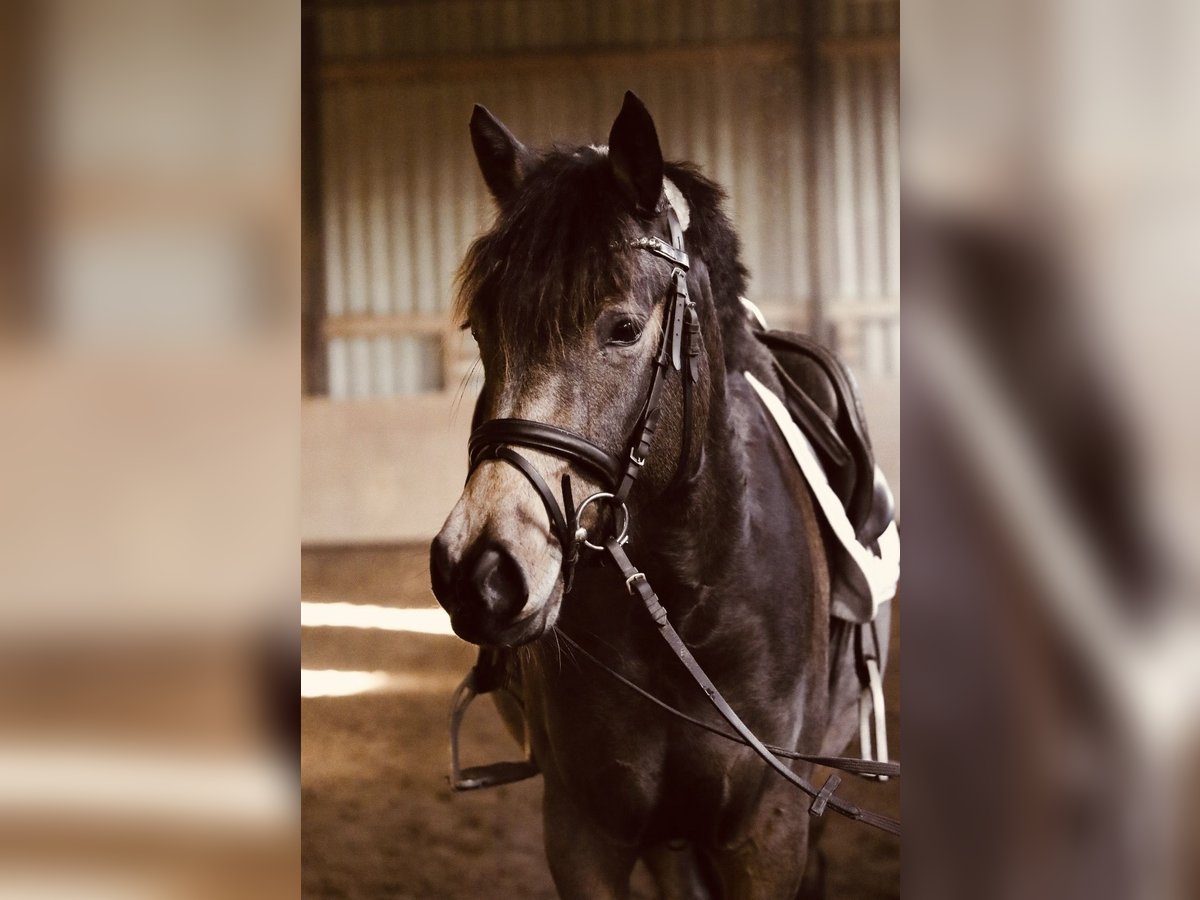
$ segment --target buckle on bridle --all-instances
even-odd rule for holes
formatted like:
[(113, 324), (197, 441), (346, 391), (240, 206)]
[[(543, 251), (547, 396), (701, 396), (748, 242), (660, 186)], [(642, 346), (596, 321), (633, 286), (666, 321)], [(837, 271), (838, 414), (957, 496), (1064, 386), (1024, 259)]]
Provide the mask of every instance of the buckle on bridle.
[(631, 595), (635, 593), (634, 585), (637, 581), (646, 582), (646, 578), (645, 574), (639, 571), (640, 572), (635, 572), (626, 579), (625, 583), (627, 591)]
[(645, 462), (645, 457), (639, 458), (636, 454), (636, 448), (631, 446), (629, 453), (630, 460), (637, 466), (640, 467), (644, 466)]

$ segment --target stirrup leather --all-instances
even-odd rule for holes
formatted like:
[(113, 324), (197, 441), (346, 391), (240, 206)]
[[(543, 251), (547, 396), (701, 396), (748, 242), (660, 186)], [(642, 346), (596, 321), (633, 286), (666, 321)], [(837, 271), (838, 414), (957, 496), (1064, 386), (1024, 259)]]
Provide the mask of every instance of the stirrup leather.
[[(857, 633), (859, 661), (859, 673), (862, 684), (859, 700), (860, 754), (865, 761), (889, 762), (885, 706), (880, 665), (878, 639), (873, 622), (857, 625)], [(888, 776), (880, 774), (866, 776), (882, 782), (888, 780)], [(869, 633), (873, 644), (869, 650), (866, 646), (866, 638)]]

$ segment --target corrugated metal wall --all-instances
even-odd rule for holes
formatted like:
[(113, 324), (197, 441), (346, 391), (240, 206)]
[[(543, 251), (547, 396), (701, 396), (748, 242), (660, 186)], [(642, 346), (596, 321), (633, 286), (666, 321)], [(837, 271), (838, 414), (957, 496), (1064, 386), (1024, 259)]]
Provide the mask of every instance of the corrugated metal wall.
[(825, 62), (832, 115), (828, 128), (832, 142), (832, 171), (822, 179), (831, 197), (823, 206), (823, 214), (833, 218), (835, 234), (830, 243), (836, 262), (831, 268), (836, 275), (827, 287), (827, 316), (835, 344), (855, 367), (870, 375), (899, 374), (900, 214), (899, 159), (899, 54), (880, 52), (869, 43), (870, 37), (899, 35), (899, 3), (868, 0), (836, 0), (831, 4)]
[[(454, 271), (469, 242), (488, 223), (492, 206), (476, 170), (466, 127), (473, 102), (485, 103), (527, 143), (603, 141), (626, 88), (636, 90), (654, 114), (667, 157), (694, 160), (726, 187), (751, 273), (751, 295), (778, 321), (806, 328), (815, 290), (809, 263), (809, 212), (804, 155), (828, 150), (820, 227), (823, 255), (832, 260), (821, 286), (831, 330), (858, 366), (872, 372), (893, 372), (898, 358), (898, 63), (894, 55), (826, 48), (831, 100), (827, 122), (805, 122), (796, 52), (800, 24), (798, 4), (742, 1), (585, 3), (580, 0), (452, 0), (381, 7), (329, 9), (321, 13), (323, 202), (330, 394), (342, 398), (457, 388), (470, 363), (469, 352), (446, 318), (452, 299)], [(828, 14), (831, 35), (896, 33), (897, 3), (838, 2)], [(686, 48), (683, 53), (630, 66), (621, 51), (640, 48)], [(513, 54), (501, 77), (472, 64), (473, 57), (501, 53)]]
[(775, 0), (538, 0), (417, 0), (388, 6), (331, 8), (323, 13), (324, 56), (337, 59), (365, 58), (382, 59), (443, 56), (535, 50), (665, 46), (796, 35), (800, 32), (801, 3)]

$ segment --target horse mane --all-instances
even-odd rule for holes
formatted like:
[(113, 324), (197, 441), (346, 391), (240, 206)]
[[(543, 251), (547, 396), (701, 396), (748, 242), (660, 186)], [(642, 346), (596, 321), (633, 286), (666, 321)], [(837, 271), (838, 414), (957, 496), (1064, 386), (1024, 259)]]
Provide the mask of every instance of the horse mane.
[(726, 193), (719, 185), (702, 175), (698, 167), (691, 163), (678, 162), (666, 164), (666, 175), (680, 189), (690, 208), (690, 223), (685, 239), (689, 255), (703, 260), (707, 269), (714, 303), (723, 339), (726, 369), (746, 369), (748, 348), (753, 345), (747, 325), (747, 315), (740, 298), (746, 294), (747, 271), (741, 259), (741, 243), (725, 209)]
[[(564, 338), (590, 325), (609, 298), (638, 289), (645, 278), (641, 256), (619, 250), (638, 234), (638, 225), (616, 183), (604, 152), (594, 147), (555, 147), (541, 154), (516, 196), (499, 211), (493, 227), (471, 244), (459, 272), (455, 315), (465, 321), (475, 313), (497, 323), (499, 343), (505, 356), (534, 341), (539, 346), (562, 347)], [(691, 221), (686, 237), (688, 254), (705, 261), (725, 342), (727, 363), (740, 342), (727, 339), (746, 319), (738, 298), (744, 293), (747, 273), (740, 259), (740, 243), (724, 209), (725, 193), (690, 163), (667, 163), (666, 172), (690, 205)]]

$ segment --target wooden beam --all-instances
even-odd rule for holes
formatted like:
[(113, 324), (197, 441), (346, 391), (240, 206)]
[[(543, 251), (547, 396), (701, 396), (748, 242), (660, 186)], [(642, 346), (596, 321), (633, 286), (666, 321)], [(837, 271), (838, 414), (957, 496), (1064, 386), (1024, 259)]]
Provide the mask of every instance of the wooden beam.
[(821, 35), (828, 27), (828, 0), (810, 0), (802, 6), (800, 44), (802, 48), (803, 62), (800, 103), (802, 107), (801, 125), (806, 131), (803, 150), (803, 178), (805, 186), (805, 210), (807, 217), (805, 256), (807, 262), (810, 292), (806, 330), (823, 339), (826, 324), (824, 314), (830, 274), (825, 264), (824, 229), (820, 226), (824, 220), (822, 184), (823, 167), (826, 163), (824, 147), (830, 140), (829, 118), (827, 97), (829, 81), (825, 59), (820, 53)]
[(319, 50), (317, 21), (305, 17), (302, 21), (301, 70), (301, 228), (302, 232), (301, 335), (301, 362), (302, 390), (305, 395), (322, 395), (328, 392), (328, 362), (325, 342), (322, 336), (322, 324), (326, 314), (325, 289), (325, 253), (322, 186), (323, 170), (321, 145), (320, 89), (315, 76)]
[(510, 77), (531, 74), (592, 74), (633, 69), (680, 68), (726, 64), (751, 65), (797, 64), (800, 52), (791, 40), (770, 39), (731, 42), (719, 44), (645, 48), (571, 49), (494, 54), (363, 60), (332, 60), (321, 65), (321, 80), (326, 83), (399, 80), (448, 81), (482, 79), (501, 76)]
[(825, 309), (826, 318), (842, 322), (877, 321), (886, 321), (897, 320), (900, 315), (900, 304), (899, 297), (868, 301), (852, 298), (840, 298), (832, 300)]
[(357, 314), (328, 318), (323, 322), (322, 331), (326, 339), (337, 337), (362, 337), (416, 335), (442, 335), (452, 330), (449, 315), (425, 314), (414, 315), (396, 314), (383, 315)]
[(306, 15), (318, 14), (327, 9), (338, 9), (342, 8), (359, 9), (384, 8), (409, 5), (415, 5), (428, 2), (428, 0), (301, 0), (301, 12)]
[(827, 58), (868, 57), (874, 58), (899, 57), (900, 51), (900, 38), (895, 35), (849, 35), (845, 36), (831, 36), (823, 38), (820, 43), (820, 52)]

